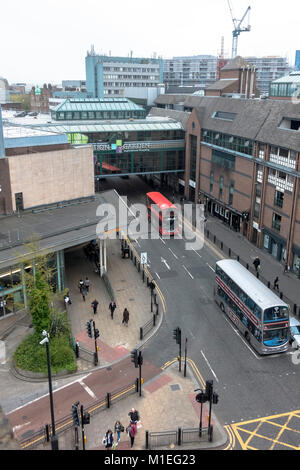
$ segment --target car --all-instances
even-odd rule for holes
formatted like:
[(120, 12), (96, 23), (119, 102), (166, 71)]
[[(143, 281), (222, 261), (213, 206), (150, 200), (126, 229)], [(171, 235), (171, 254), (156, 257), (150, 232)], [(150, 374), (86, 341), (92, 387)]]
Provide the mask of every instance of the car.
[(300, 348), (300, 321), (293, 317), (290, 317), (290, 342), (293, 346), (294, 347), (298, 349)]

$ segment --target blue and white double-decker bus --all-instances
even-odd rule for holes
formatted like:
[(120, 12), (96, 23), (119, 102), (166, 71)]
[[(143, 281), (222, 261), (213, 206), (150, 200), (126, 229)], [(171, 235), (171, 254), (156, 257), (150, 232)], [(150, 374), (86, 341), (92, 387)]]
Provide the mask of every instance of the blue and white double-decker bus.
[(242, 333), (248, 341), (259, 354), (271, 354), (283, 352), (288, 349), (289, 339), (289, 313), (290, 309), (289, 305), (285, 303), (273, 292), (237, 261), (229, 259), (216, 262), (216, 273), (214, 294), (216, 302)]

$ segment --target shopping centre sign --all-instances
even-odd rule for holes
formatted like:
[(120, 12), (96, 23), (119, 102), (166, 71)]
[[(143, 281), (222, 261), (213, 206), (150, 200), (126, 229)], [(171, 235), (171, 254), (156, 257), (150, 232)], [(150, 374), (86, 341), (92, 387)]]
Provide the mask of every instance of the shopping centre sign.
[(116, 153), (131, 152), (145, 152), (150, 151), (151, 148), (155, 148), (155, 146), (150, 142), (131, 142), (123, 143), (122, 140), (116, 140), (116, 142), (114, 143), (97, 143), (93, 144), (94, 150), (97, 151), (115, 151)]

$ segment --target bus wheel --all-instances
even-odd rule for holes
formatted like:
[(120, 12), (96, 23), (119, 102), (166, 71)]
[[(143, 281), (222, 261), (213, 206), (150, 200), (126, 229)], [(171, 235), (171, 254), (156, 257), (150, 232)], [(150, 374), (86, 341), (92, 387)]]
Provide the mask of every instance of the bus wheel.
[(245, 334), (245, 339), (248, 340), (246, 341), (250, 343), (250, 336), (248, 331), (246, 331)]
[(225, 309), (223, 303), (221, 303), (220, 306), (221, 311), (224, 313), (225, 313)]

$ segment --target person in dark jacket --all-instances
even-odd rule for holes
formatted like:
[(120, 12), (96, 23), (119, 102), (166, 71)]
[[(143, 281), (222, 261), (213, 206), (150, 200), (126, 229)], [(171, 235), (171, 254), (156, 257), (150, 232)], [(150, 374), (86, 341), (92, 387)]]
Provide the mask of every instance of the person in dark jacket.
[(126, 307), (123, 312), (123, 318), (122, 323), (123, 323), (127, 326), (128, 326), (129, 316), (129, 312)]
[(113, 434), (111, 430), (110, 429), (106, 432), (105, 436), (106, 440), (106, 444), (105, 446), (107, 449), (112, 448), (114, 440)]
[(97, 312), (97, 308), (99, 303), (96, 299), (91, 303), (91, 306), (93, 309), (94, 314), (98, 313)]
[(128, 414), (130, 417), (130, 422), (135, 423), (135, 424), (139, 421), (140, 417), (139, 416), (139, 412), (133, 408), (132, 408), (130, 412)]
[(260, 267), (260, 259), (257, 257), (256, 257), (253, 262), (253, 264), (255, 268), (256, 272), (258, 272), (258, 268)]
[(110, 301), (109, 307), (111, 314), (111, 318), (113, 319), (114, 312), (116, 308), (116, 304), (114, 300), (111, 303)]

